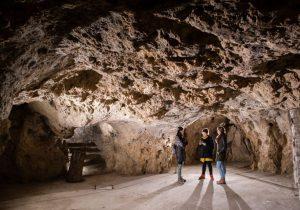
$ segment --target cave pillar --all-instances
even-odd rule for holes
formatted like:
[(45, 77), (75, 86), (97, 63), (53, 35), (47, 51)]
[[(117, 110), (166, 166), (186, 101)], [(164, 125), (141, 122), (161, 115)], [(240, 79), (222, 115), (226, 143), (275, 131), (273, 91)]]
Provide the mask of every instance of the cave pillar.
[(289, 111), (291, 123), (292, 136), (293, 154), (294, 176), (295, 185), (298, 189), (298, 195), (300, 199), (300, 108), (296, 108), (298, 109), (292, 109)]

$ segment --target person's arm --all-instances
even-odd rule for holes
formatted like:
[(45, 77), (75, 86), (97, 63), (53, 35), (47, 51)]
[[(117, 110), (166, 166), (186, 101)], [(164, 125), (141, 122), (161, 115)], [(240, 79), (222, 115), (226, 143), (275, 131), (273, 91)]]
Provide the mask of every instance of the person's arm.
[(188, 145), (188, 143), (185, 137), (182, 136), (181, 135), (180, 140), (182, 143), (184, 147)]
[(176, 153), (176, 144), (173, 144), (172, 149), (173, 154), (175, 155)]
[(225, 137), (224, 136), (220, 138), (222, 138), (222, 147), (221, 147), (219, 152), (218, 150), (219, 154), (221, 152), (226, 152), (227, 148), (227, 141)]
[(188, 144), (188, 140), (187, 142), (186, 138), (182, 138), (184, 139), (184, 146), (187, 146)]
[(202, 139), (200, 139), (198, 145), (202, 145), (203, 143)]

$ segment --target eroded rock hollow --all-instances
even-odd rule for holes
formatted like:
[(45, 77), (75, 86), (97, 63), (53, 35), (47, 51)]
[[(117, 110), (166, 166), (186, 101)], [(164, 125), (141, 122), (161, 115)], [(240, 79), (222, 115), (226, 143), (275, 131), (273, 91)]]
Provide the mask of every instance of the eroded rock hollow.
[(187, 164), (195, 164), (195, 146), (204, 127), (210, 127), (212, 136), (216, 135), (216, 127), (221, 124), (227, 128), (229, 147), (228, 161), (245, 162), (254, 169), (290, 175), (293, 171), (292, 142), (288, 111), (300, 107), (300, 52), (299, 1), (245, 1), (241, 0), (228, 2), (214, 0), (190, 1), (109, 1), (102, 0), (52, 1), (16, 1), (1, 4), (0, 22), (0, 103), (0, 159), (1, 165), (0, 174), (2, 178), (16, 178), (24, 180), (44, 180), (65, 174), (65, 155), (55, 142), (62, 140), (73, 142), (95, 142), (100, 151), (103, 171), (114, 171), (125, 174), (161, 173), (169, 170), (172, 165), (172, 144), (178, 126), (183, 126), (189, 143), (187, 150)]

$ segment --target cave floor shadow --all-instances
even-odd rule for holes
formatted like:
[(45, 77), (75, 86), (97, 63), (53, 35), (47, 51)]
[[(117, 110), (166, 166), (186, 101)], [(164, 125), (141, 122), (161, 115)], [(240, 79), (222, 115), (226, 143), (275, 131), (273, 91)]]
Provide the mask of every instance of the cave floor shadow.
[(201, 193), (203, 186), (203, 181), (199, 181), (199, 183), (198, 183), (190, 196), (183, 205), (179, 208), (176, 209), (196, 209), (198, 201), (199, 201), (201, 197)]
[(162, 194), (177, 187), (183, 186), (184, 185), (177, 182), (175, 182), (171, 184), (161, 188), (155, 191), (148, 194), (143, 195), (139, 197), (138, 198), (133, 200), (126, 204), (117, 208), (118, 209), (133, 209), (136, 205), (136, 203), (142, 204), (140, 203), (145, 203), (150, 200), (157, 196)]
[(214, 189), (213, 182), (211, 179), (207, 187), (205, 194), (204, 194), (199, 206), (198, 209), (212, 210), (213, 208), (213, 199)]
[(241, 197), (227, 185), (222, 185), (226, 194), (229, 210), (251, 210), (250, 206), (247, 204), (245, 200)]
[[(201, 180), (196, 186), (190, 197), (189, 197), (183, 205), (176, 209), (193, 210), (212, 210), (213, 208), (213, 202), (214, 186), (213, 181), (210, 181), (206, 189), (206, 193), (202, 196), (202, 200), (201, 197), (201, 192), (203, 187), (203, 183)], [(229, 210), (251, 210), (250, 206), (247, 204), (245, 200), (241, 197), (227, 185), (221, 185), (225, 191)], [(197, 205), (200, 200), (201, 200), (200, 204), (198, 205)]]
[[(199, 181), (190, 197), (189, 197), (183, 205), (178, 208), (179, 209), (192, 210), (196, 209), (194, 210), (212, 210), (213, 208), (212, 206), (214, 189), (212, 180), (210, 180), (205, 193), (202, 198), (202, 200), (201, 198), (201, 194), (203, 186), (203, 181)], [(200, 203), (200, 205), (197, 205), (200, 200), (202, 201)]]

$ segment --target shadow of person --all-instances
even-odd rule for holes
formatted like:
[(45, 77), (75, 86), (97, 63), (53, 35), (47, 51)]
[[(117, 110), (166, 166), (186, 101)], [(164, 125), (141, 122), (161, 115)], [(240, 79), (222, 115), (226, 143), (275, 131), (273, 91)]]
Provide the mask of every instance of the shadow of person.
[(214, 191), (213, 182), (211, 179), (207, 187), (205, 194), (204, 194), (200, 204), (198, 208), (199, 209), (212, 210), (213, 208), (212, 203), (213, 205), (213, 195)]
[(183, 185), (177, 182), (176, 182), (172, 184), (159, 189), (153, 192), (142, 197), (142, 199), (151, 199), (156, 196), (161, 194), (172, 189), (176, 187), (182, 186)]
[(200, 181), (196, 186), (194, 190), (191, 195), (181, 207), (177, 209), (184, 210), (188, 210), (195, 209), (197, 208), (197, 204), (200, 199), (202, 189), (203, 185), (203, 181)]
[(251, 210), (250, 206), (235, 192), (227, 185), (222, 185), (225, 191), (228, 203), (229, 209), (230, 210), (240, 210), (238, 209), (245, 210)]
[(137, 204), (135, 203), (138, 203), (142, 204), (152, 199), (156, 196), (161, 195), (163, 193), (173, 189), (174, 188), (181, 186), (183, 185), (175, 181), (175, 183), (169, 185), (159, 189), (155, 191), (145, 195), (143, 195), (131, 201), (130, 201), (124, 205), (121, 206), (116, 209), (131, 209), (136, 208)]

